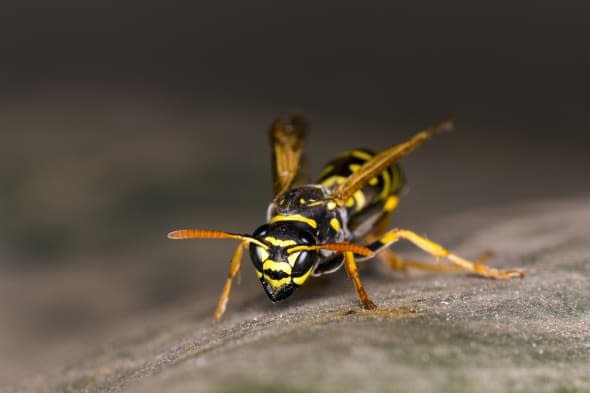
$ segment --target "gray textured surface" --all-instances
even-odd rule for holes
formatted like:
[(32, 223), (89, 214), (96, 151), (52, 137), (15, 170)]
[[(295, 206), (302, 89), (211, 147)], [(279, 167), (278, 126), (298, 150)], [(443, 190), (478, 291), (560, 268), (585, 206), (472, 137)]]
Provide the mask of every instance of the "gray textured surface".
[[(461, 274), (438, 275), (421, 273), (392, 274), (377, 263), (362, 273), (368, 292), (380, 306), (375, 312), (358, 310), (352, 285), (341, 271), (326, 284), (312, 286), (284, 304), (269, 305), (262, 292), (238, 291), (231, 301), (227, 314), (221, 324), (214, 326), (209, 323), (217, 293), (190, 305), (171, 309), (167, 315), (145, 320), (143, 330), (124, 339), (118, 338), (82, 361), (70, 363), (53, 373), (33, 379), (6, 391), (49, 392), (231, 392), (349, 392), (365, 391), (424, 392), (590, 392), (590, 288), (588, 276), (590, 269), (590, 201), (581, 199), (512, 206), (457, 215), (433, 224), (429, 232), (430, 237), (444, 242), (461, 255), (471, 256), (488, 247), (496, 251), (495, 266), (524, 268), (528, 273), (526, 279), (499, 282)], [(413, 255), (413, 250), (403, 247), (407, 255)]]

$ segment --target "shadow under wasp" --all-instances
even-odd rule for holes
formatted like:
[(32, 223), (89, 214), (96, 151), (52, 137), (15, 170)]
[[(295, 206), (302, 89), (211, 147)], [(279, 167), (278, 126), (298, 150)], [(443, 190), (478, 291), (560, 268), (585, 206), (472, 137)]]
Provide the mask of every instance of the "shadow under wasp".
[[(394, 269), (414, 268), (433, 271), (454, 271), (461, 270), (496, 279), (507, 279), (525, 276), (521, 269), (500, 270), (485, 266), (486, 255), (472, 262), (452, 253), (442, 246), (409, 230), (397, 228), (388, 229), (392, 213), (397, 206), (405, 179), (398, 161), (435, 134), (453, 128), (450, 120), (440, 122), (405, 141), (379, 153), (365, 149), (347, 151), (338, 155), (323, 168), (316, 182), (311, 183), (307, 173), (303, 149), (308, 126), (306, 118), (292, 113), (276, 119), (271, 125), (269, 134), (272, 151), (274, 198), (268, 207), (267, 222), (250, 234), (239, 234), (207, 229), (184, 229), (171, 232), (167, 236), (172, 239), (206, 238), (233, 239), (240, 241), (231, 261), (227, 279), (214, 314), (214, 320), (218, 321), (225, 312), (233, 281), (240, 270), (244, 249), (248, 249), (258, 277), (266, 293), (274, 303), (288, 297), (310, 277), (331, 273), (344, 266), (354, 285), (361, 304), (366, 309), (376, 308), (364, 289), (357, 268), (357, 263), (377, 256)], [(403, 260), (388, 248), (400, 239), (405, 239), (435, 257), (448, 259), (448, 263), (433, 263)]]

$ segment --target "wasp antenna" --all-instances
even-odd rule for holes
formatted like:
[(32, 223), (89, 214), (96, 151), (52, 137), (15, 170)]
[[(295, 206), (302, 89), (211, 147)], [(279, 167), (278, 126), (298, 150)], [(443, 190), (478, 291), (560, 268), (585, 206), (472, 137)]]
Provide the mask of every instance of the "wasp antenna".
[(231, 239), (244, 241), (249, 243), (253, 243), (266, 249), (269, 247), (255, 238), (248, 235), (243, 235), (230, 233), (222, 231), (205, 229), (183, 229), (181, 230), (176, 230), (168, 233), (167, 237), (174, 240), (183, 239), (203, 238), (214, 239)]
[(330, 250), (345, 252), (353, 252), (353, 253), (369, 257), (374, 255), (373, 251), (366, 247), (359, 244), (349, 243), (328, 243), (326, 244), (322, 244), (318, 246), (319, 249), (323, 249)]
[(222, 238), (241, 239), (240, 235), (233, 234), (221, 231), (204, 229), (184, 229), (182, 230), (177, 230), (169, 233), (167, 238), (174, 239), (179, 239), (202, 238)]
[(288, 251), (290, 253), (298, 251), (306, 251), (323, 250), (321, 249), (343, 252), (353, 252), (353, 253), (365, 256), (370, 257), (374, 255), (373, 251), (366, 247), (358, 244), (350, 243), (342, 242), (344, 243), (330, 243), (308, 246), (301, 245), (290, 248)]

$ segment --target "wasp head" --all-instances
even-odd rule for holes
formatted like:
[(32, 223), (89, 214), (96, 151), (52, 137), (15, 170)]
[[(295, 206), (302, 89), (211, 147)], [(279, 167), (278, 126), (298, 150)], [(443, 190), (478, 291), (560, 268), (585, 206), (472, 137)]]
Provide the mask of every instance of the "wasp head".
[(261, 226), (252, 235), (263, 244), (268, 246), (267, 249), (256, 243), (250, 243), (250, 254), (258, 276), (266, 293), (273, 302), (277, 302), (288, 297), (300, 286), (305, 282), (311, 273), (319, 257), (317, 250), (304, 250), (305, 246), (313, 246), (317, 244), (317, 237), (305, 227), (295, 222), (278, 222)]

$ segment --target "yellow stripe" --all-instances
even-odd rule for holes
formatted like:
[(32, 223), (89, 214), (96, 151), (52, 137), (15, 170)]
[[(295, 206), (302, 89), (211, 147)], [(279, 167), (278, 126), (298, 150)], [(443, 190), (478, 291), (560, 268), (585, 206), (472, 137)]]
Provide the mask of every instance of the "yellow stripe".
[(348, 167), (351, 172), (354, 173), (358, 171), (360, 169), (361, 165), (359, 164), (350, 164)]
[(284, 272), (288, 274), (291, 274), (291, 265), (290, 265), (286, 262), (281, 262), (273, 261), (269, 259), (267, 259), (262, 265), (262, 270), (273, 270), (276, 272)]
[(356, 150), (351, 153), (351, 154), (353, 157), (361, 159), (367, 161), (373, 158), (373, 155), (364, 151)]
[(278, 288), (284, 285), (289, 283), (291, 281), (289, 277), (284, 278), (277, 280), (271, 278), (266, 275), (264, 275), (265, 280), (274, 288)]
[(297, 243), (293, 240), (285, 240), (277, 239), (271, 236), (268, 236), (263, 239), (275, 246), (282, 247), (286, 247), (292, 245), (296, 245)]
[(280, 272), (284, 272), (289, 275), (291, 275), (292, 271), (292, 267), (286, 262), (279, 262), (270, 260), (266, 260), (263, 265), (263, 269), (264, 271), (269, 270)]
[(354, 203), (355, 203), (355, 199), (352, 197), (347, 200), (345, 205), (349, 208), (353, 207)]
[(330, 220), (330, 224), (333, 229), (337, 232), (338, 232), (341, 230), (341, 226), (339, 221), (337, 218), (333, 218)]
[[(296, 221), (303, 222), (315, 229), (317, 228), (317, 222), (314, 220), (307, 217), (305, 217), (301, 215), (277, 215), (270, 220), (270, 223), (273, 223), (281, 221)], [(278, 244), (275, 244), (271, 242), (271, 244), (276, 245)]]
[(397, 206), (399, 203), (399, 198), (396, 196), (392, 196), (388, 198), (385, 203), (384, 208), (385, 211), (390, 212), (394, 210)]
[(295, 284), (301, 286), (307, 279), (311, 273), (313, 269), (311, 267), (305, 274), (299, 277), (293, 277), (292, 279)]
[(381, 192), (379, 196), (379, 199), (383, 199), (387, 197), (390, 192), (391, 182), (390, 174), (389, 173), (389, 169), (385, 169), (381, 174), (383, 178), (383, 187)]
[(360, 210), (365, 206), (366, 202), (365, 196), (363, 192), (360, 189), (353, 194), (353, 197), (356, 203), (356, 209), (357, 211)]
[(294, 252), (290, 254), (287, 257), (288, 262), (290, 266), (294, 266), (295, 263), (300, 254), (300, 252)]

